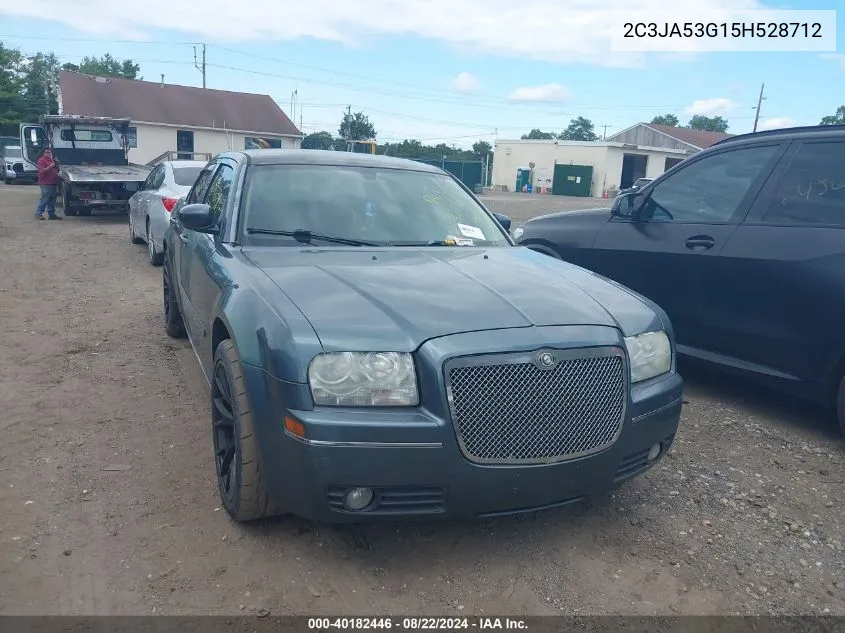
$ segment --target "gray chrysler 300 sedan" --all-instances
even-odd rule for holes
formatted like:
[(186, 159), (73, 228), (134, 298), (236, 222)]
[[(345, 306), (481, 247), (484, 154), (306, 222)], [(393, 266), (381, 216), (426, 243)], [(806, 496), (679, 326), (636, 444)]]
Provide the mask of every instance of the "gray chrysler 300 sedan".
[(678, 428), (683, 384), (675, 369), (673, 332), (665, 313), (652, 302), (593, 273), (515, 245), (507, 233), (509, 219), (489, 213), (468, 189), (440, 169), (412, 161), (339, 152), (259, 150), (219, 154), (200, 174), (187, 197), (177, 204), (165, 237), (163, 285), (166, 332), (173, 336), (188, 336), (211, 387), (211, 424), (219, 488), (224, 508), (238, 521), (285, 513), (332, 522), (416, 516), (484, 516), (549, 508), (600, 494), (649, 468), (665, 455)]

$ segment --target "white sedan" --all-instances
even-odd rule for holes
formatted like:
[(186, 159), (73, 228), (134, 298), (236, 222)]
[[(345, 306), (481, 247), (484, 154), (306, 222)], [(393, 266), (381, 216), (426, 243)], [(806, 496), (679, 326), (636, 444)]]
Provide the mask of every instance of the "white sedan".
[(191, 187), (202, 169), (207, 163), (202, 161), (178, 160), (159, 163), (154, 167), (141, 187), (129, 200), (129, 226), (130, 238), (133, 244), (147, 243), (150, 263), (155, 266), (161, 265), (163, 260), (163, 237), (170, 220), (170, 213), (178, 201), (189, 193)]

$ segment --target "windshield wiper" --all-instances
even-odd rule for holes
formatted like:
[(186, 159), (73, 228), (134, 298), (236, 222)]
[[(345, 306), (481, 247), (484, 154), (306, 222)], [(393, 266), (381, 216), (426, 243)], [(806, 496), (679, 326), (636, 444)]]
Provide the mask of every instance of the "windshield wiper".
[(389, 242), (389, 246), (410, 247), (444, 247), (467, 246), (467, 244), (463, 244), (459, 242), (448, 240), (450, 241), (442, 240), (431, 240), (429, 241), (395, 241)]
[(331, 236), (308, 230), (300, 229), (293, 231), (285, 231), (269, 229), (253, 228), (246, 228), (247, 234), (257, 234), (287, 236), (292, 237), (300, 242), (313, 245), (314, 239), (335, 243), (353, 246), (383, 246), (383, 244), (375, 242), (339, 237)]

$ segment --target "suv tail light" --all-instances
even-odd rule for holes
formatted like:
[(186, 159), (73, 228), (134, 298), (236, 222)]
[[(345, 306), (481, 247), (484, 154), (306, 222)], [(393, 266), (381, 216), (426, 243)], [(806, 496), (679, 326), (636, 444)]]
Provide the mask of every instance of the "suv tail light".
[(170, 213), (176, 204), (180, 200), (177, 198), (162, 197), (162, 201), (163, 205), (167, 212)]

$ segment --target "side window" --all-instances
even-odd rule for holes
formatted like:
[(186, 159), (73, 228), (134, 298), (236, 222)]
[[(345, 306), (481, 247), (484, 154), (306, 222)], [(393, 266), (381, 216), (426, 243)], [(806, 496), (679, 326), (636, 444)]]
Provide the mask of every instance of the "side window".
[(151, 184), (154, 180), (155, 174), (157, 168), (153, 168), (153, 169), (148, 175), (148, 176), (142, 185), (140, 189), (145, 191), (152, 189)]
[(159, 188), (162, 184), (164, 179), (165, 173), (165, 169), (164, 165), (160, 165), (155, 168), (153, 175), (151, 173), (152, 179), (150, 185), (150, 189), (155, 190)]
[(654, 187), (643, 211), (642, 220), (671, 221), (682, 223), (726, 223), (731, 221), (737, 213), (741, 202), (767, 167), (778, 150), (779, 145), (768, 145), (734, 150), (711, 155), (694, 162), (676, 172)]
[(206, 166), (200, 173), (195, 183), (186, 200), (186, 204), (192, 204), (203, 201), (211, 178), (215, 171), (217, 163)]
[(212, 213), (218, 221), (223, 214), (229, 196), (234, 175), (234, 169), (230, 166), (223, 163), (211, 181), (205, 201), (210, 207)]
[(789, 165), (783, 177), (777, 184), (771, 206), (763, 220), (764, 224), (845, 227), (845, 141), (803, 143)]

